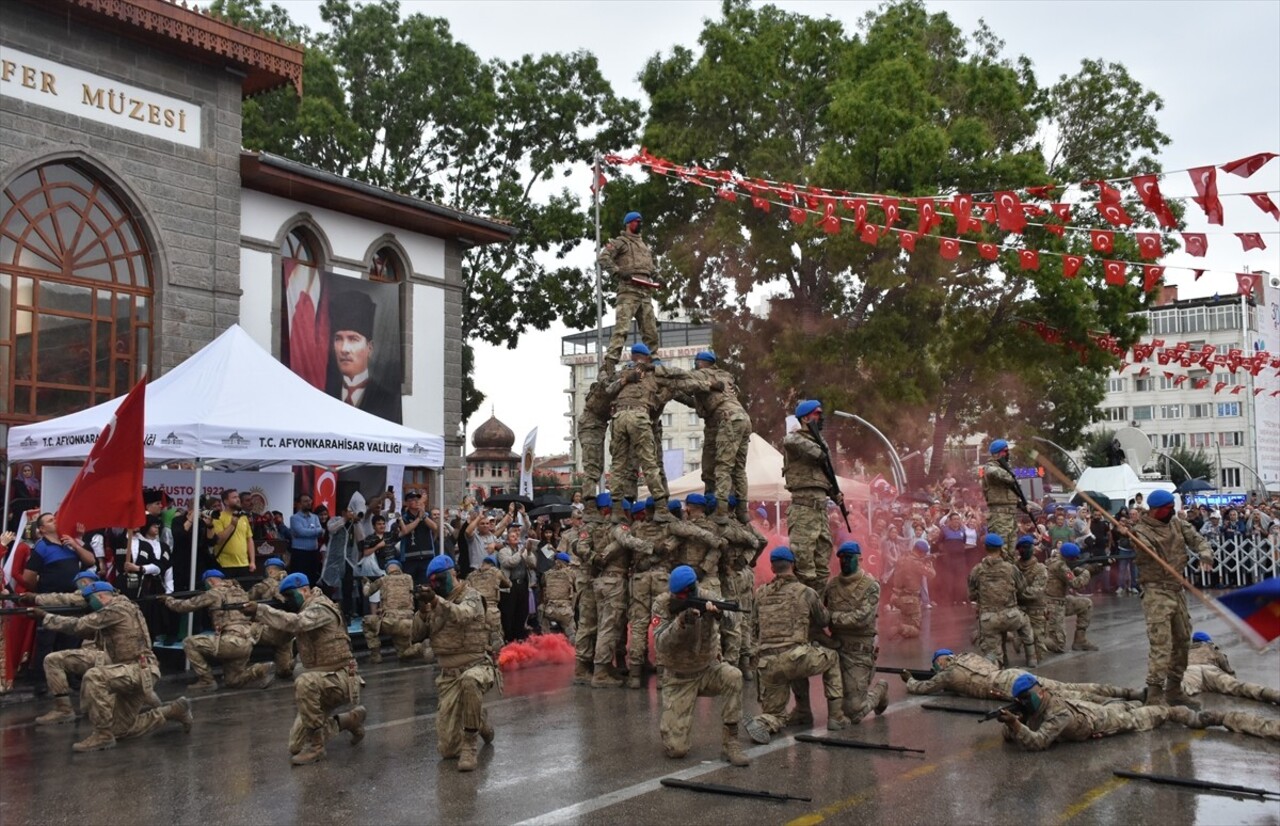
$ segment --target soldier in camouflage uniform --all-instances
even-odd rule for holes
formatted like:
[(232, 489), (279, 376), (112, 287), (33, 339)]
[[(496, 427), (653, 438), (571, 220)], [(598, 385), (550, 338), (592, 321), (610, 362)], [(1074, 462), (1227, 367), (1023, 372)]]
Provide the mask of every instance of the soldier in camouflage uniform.
[(816, 592), (798, 580), (794, 572), (795, 558), (790, 548), (778, 547), (770, 555), (774, 578), (757, 591), (752, 617), (758, 643), (761, 714), (746, 722), (747, 732), (756, 743), (765, 744), (788, 723), (786, 704), (795, 682), (803, 680), (803, 693), (797, 693), (797, 716), (805, 716), (809, 702), (807, 679), (821, 673), (828, 709), (828, 730), (844, 729), (851, 723), (842, 710), (843, 690), (839, 658), (835, 650), (820, 647), (811, 641), (810, 629), (830, 626), (830, 615)]
[(1075, 543), (1062, 543), (1057, 555), (1051, 555), (1046, 567), (1048, 576), (1045, 589), (1047, 648), (1056, 653), (1062, 653), (1066, 644), (1065, 621), (1068, 616), (1076, 616), (1076, 622), (1071, 650), (1097, 650), (1097, 646), (1087, 640), (1087, 630), (1091, 622), (1092, 602), (1088, 597), (1071, 593), (1074, 589), (1082, 589), (1088, 586), (1092, 572), (1096, 572), (1102, 566), (1093, 566), (1074, 568), (1069, 567), (1082, 555), (1080, 549)]
[[(1012, 686), (1019, 677), (1030, 672), (1020, 669), (1001, 669), (984, 656), (969, 652), (956, 654), (949, 649), (940, 649), (933, 654), (932, 662), (933, 676), (926, 680), (916, 680), (908, 670), (901, 673), (907, 692), (914, 695), (934, 695), (947, 693), (979, 699), (1012, 699)], [(1041, 684), (1057, 692), (1100, 702), (1116, 699), (1138, 700), (1142, 698), (1143, 690), (1098, 683), (1066, 683), (1040, 677)]]
[(632, 536), (628, 525), (611, 521), (611, 509), (601, 509), (595, 514), (589, 514), (586, 521), (595, 555), (591, 563), (597, 620), (594, 659), (595, 664), (591, 684), (593, 688), (621, 687), (623, 683), (620, 675), (614, 673), (613, 664), (618, 647), (624, 644), (629, 605), (627, 597), (627, 581), (633, 555), (648, 555), (652, 553), (651, 545)]
[[(1206, 728), (1214, 726), (1222, 726), (1233, 732), (1242, 733), (1275, 741), (1280, 741), (1280, 718), (1268, 718), (1246, 712), (1236, 711), (1200, 711), (1195, 714), (1194, 721), (1187, 724), (1193, 728)], [(1170, 711), (1187, 711), (1187, 709), (1174, 708)]]
[[(411, 576), (403, 572), (401, 564), (396, 558), (387, 561), (384, 576), (371, 580), (363, 586), (364, 596), (369, 597), (376, 593), (381, 595), (381, 611), (380, 622), (381, 630), (390, 636), (399, 661), (404, 662), (423, 659), (423, 646), (412, 642), (412, 620), (414, 613), (414, 583)], [(374, 647), (380, 648), (381, 640), (375, 637)]]
[[(42, 660), (48, 690), (54, 701), (54, 709), (36, 718), (36, 725), (58, 724), (75, 721), (76, 713), (69, 698), (69, 674), (81, 677), (93, 666), (108, 664), (107, 656), (100, 643), (96, 636), (84, 640), (80, 647), (51, 652)], [(18, 600), (21, 605), (47, 607), (84, 607), (86, 603), (80, 592), (94, 582), (99, 581), (97, 574), (92, 569), (78, 572), (74, 580), (75, 592), (38, 594), (29, 592), (21, 595)], [(148, 703), (148, 708), (161, 705), (156, 697), (154, 703)], [(124, 594), (117, 594), (117, 599), (125, 599)]]
[(696, 572), (689, 566), (678, 566), (670, 576), (667, 593), (659, 595), (654, 606), (658, 624), (654, 634), (655, 646), (663, 667), (660, 688), (662, 707), (660, 731), (666, 755), (671, 758), (682, 758), (688, 753), (695, 701), (700, 696), (722, 696), (722, 759), (735, 766), (744, 767), (750, 763), (738, 740), (738, 723), (742, 713), (742, 673), (735, 667), (719, 659), (718, 626), (724, 615), (712, 606), (673, 610), (672, 598), (696, 600), (699, 594)]
[(1019, 598), (1019, 605), (1030, 621), (1035, 643), (1037, 658), (1042, 660), (1047, 656), (1048, 650), (1047, 610), (1045, 602), (1045, 590), (1048, 579), (1048, 571), (1045, 565), (1035, 558), (1035, 537), (1023, 535), (1018, 538), (1016, 548), (1018, 560), (1017, 567), (1024, 580), (1025, 588)]
[[(576, 598), (575, 669), (573, 684), (586, 685), (591, 681), (598, 630), (598, 616), (592, 570), (595, 557), (590, 531), (584, 523), (577, 531), (570, 552), (572, 560), (571, 566), (576, 576)], [(587, 504), (595, 513), (611, 511), (612, 498), (608, 491), (598, 494), (595, 500)]]
[[(748, 570), (767, 545), (767, 540), (748, 522), (744, 524), (724, 518), (716, 518), (716, 530), (727, 543), (720, 555), (719, 583), (725, 600), (736, 603), (747, 612), (743, 615), (748, 617), (754, 588), (754, 572)], [(722, 628), (723, 657), (726, 662), (737, 665), (742, 661), (751, 657), (750, 623), (738, 621), (735, 616), (731, 624)], [(729, 508), (736, 510), (740, 504), (736, 497), (730, 496)], [(749, 579), (741, 575), (745, 570), (751, 575)]]
[(729, 543), (718, 532), (715, 524), (706, 516), (709, 509), (707, 497), (697, 492), (687, 496), (685, 500), (685, 518), (668, 524), (668, 532), (679, 542), (674, 562), (692, 567), (699, 577), (699, 593), (704, 597), (719, 599), (723, 597), (720, 579), (720, 556)]
[[(1147, 703), (1157, 705), (1168, 703), (1196, 707), (1183, 691), (1182, 681), (1187, 668), (1191, 623), (1182, 583), (1144, 552), (1138, 553), (1136, 560), (1143, 589), (1142, 602), (1149, 643), (1147, 686)], [(1201, 572), (1212, 570), (1213, 550), (1198, 531), (1174, 514), (1174, 499), (1167, 491), (1153, 491), (1147, 499), (1149, 508), (1130, 530), (1132, 534), (1177, 571), (1185, 567), (1192, 551), (1197, 555)]]
[(1044, 751), (1058, 741), (1079, 742), (1118, 734), (1151, 730), (1171, 719), (1186, 725), (1193, 721), (1192, 713), (1186, 709), (1175, 710), (1161, 706), (1146, 706), (1118, 701), (1100, 704), (1063, 696), (1043, 686), (1035, 675), (1025, 674), (1013, 683), (1012, 692), (1025, 717), (1025, 721), (1009, 711), (1003, 711), (999, 719), (1005, 724), (1004, 739), (1030, 751)]
[(592, 500), (599, 492), (599, 483), (604, 471), (604, 447), (607, 429), (612, 415), (612, 406), (617, 391), (611, 392), (614, 377), (612, 371), (602, 371), (590, 386), (585, 400), (582, 415), (578, 418), (577, 435), (581, 452), (584, 478), (582, 492), (584, 500)]
[(483, 707), (483, 695), (497, 685), (501, 691), (501, 675), (486, 651), (488, 636), (481, 596), (464, 581), (456, 579), (453, 560), (447, 556), (437, 556), (430, 564), (427, 572), (430, 589), (414, 619), (413, 635), (416, 640), (429, 637), (438, 660), (439, 672), (435, 681), (438, 694), (437, 731), (439, 753), (447, 759), (457, 756), (459, 772), (474, 771), (478, 764), (477, 735), (489, 744), (493, 741), (495, 732)]
[(989, 532), (999, 534), (1004, 541), (1004, 554), (1006, 561), (1015, 562), (1013, 551), (1017, 527), (1016, 512), (1021, 502), (1020, 489), (1009, 465), (1009, 443), (1002, 438), (991, 442), (989, 449), (991, 459), (984, 465), (981, 484), (988, 510), (987, 525)]
[(1237, 678), (1225, 653), (1212, 642), (1212, 638), (1206, 632), (1198, 631), (1193, 633), (1188, 659), (1189, 664), (1182, 682), (1184, 693), (1192, 697), (1202, 692), (1209, 692), (1280, 705), (1280, 689), (1242, 681)]
[(837, 558), (840, 563), (840, 574), (828, 582), (822, 597), (823, 606), (829, 611), (832, 635), (838, 645), (843, 691), (843, 710), (852, 723), (856, 723), (873, 711), (879, 716), (887, 707), (888, 682), (880, 680), (868, 691), (876, 660), (876, 622), (880, 589), (875, 579), (859, 569), (862, 551), (858, 543), (850, 541), (842, 544), (837, 550)]
[(1029, 618), (1017, 607), (1020, 596), (1025, 597), (1025, 583), (1018, 569), (1003, 558), (1003, 540), (998, 534), (990, 533), (985, 538), (986, 557), (970, 572), (968, 579), (969, 600), (977, 605), (979, 635), (978, 644), (983, 653), (994, 662), (1004, 664), (1003, 641), (1005, 632), (1015, 632), (1024, 649), (1028, 667), (1035, 667), (1039, 664)]
[(246, 603), (249, 597), (235, 580), (229, 579), (218, 569), (208, 569), (203, 575), (207, 591), (189, 599), (163, 598), (163, 604), (176, 613), (190, 613), (203, 609), (208, 610), (214, 633), (188, 636), (182, 645), (197, 679), (187, 689), (194, 692), (212, 691), (218, 688), (208, 661), (213, 658), (222, 664), (223, 681), (228, 688), (248, 687), (266, 689), (274, 679), (272, 666), (266, 663), (248, 664), (255, 643), (263, 629), (233, 609), (227, 610), (224, 605)]
[(633, 555), (629, 589), (628, 619), (630, 630), (628, 649), (629, 674), (626, 687), (633, 689), (641, 689), (643, 672), (648, 665), (648, 633), (654, 612), (654, 602), (667, 591), (670, 568), (670, 555), (675, 551), (675, 540), (667, 533), (666, 524), (651, 519), (655, 501), (651, 498), (646, 501), (633, 505), (631, 532), (635, 538), (646, 543), (652, 550), (648, 553), (637, 553)]
[(920, 634), (922, 611), (920, 595), (922, 584), (926, 579), (932, 579), (937, 574), (929, 555), (930, 551), (928, 540), (920, 539), (914, 542), (911, 552), (898, 559), (890, 581), (892, 586), (891, 605), (899, 611), (899, 624), (898, 635), (904, 638), (917, 638)]
[(471, 573), (467, 578), (468, 585), (482, 596), (486, 611), (486, 623), (489, 630), (489, 652), (495, 656), (505, 643), (499, 606), (500, 593), (502, 588), (510, 589), (512, 584), (508, 576), (499, 567), (497, 558), (491, 555), (484, 558), (479, 568)]
[[(276, 678), (292, 679), (294, 664), (294, 638), (275, 629), (263, 628), (257, 643), (273, 647), (273, 659)], [(286, 567), (281, 559), (273, 557), (264, 562), (265, 578), (251, 588), (247, 595), (250, 600), (270, 599), (279, 601), (279, 584), (286, 574)]]
[(603, 271), (617, 279), (617, 296), (613, 332), (607, 347), (604, 362), (606, 372), (611, 371), (618, 363), (624, 342), (630, 331), (633, 319), (639, 324), (641, 338), (651, 351), (656, 351), (659, 345), (659, 330), (652, 297), (658, 286), (655, 276), (655, 264), (651, 250), (640, 237), (641, 214), (633, 211), (624, 216), (624, 232), (607, 243), (600, 251), (598, 262)]
[[(317, 588), (312, 588), (305, 574), (293, 573), (282, 579), (279, 588), (280, 597), (291, 610), (284, 610), (257, 603), (246, 603), (240, 609), (244, 614), (257, 618), (263, 625), (294, 635), (298, 645), (298, 657), (305, 671), (293, 681), (297, 713), (289, 734), (289, 749), (293, 766), (316, 763), (326, 756), (325, 742), (343, 730), (350, 733), (353, 746), (363, 740), (366, 709), (359, 702), (363, 680), (358, 676), (345, 622), (338, 607)], [(334, 710), (348, 704), (355, 706), (350, 711), (334, 716)]]
[(660, 511), (655, 517), (663, 520), (667, 501), (667, 493), (654, 440), (654, 433), (651, 418), (655, 410), (660, 410), (660, 387), (651, 365), (651, 350), (643, 343), (631, 347), (632, 367), (624, 371), (610, 384), (607, 392), (615, 395), (611, 428), (611, 478), (616, 489), (628, 500), (636, 499), (637, 483), (635, 469), (639, 468)]
[(822, 589), (829, 577), (829, 557), (834, 544), (827, 512), (827, 498), (842, 502), (842, 493), (837, 489), (833, 490), (823, 470), (823, 461), (827, 453), (826, 444), (808, 428), (811, 424), (819, 431), (822, 421), (821, 402), (807, 399), (796, 406), (795, 415), (802, 425), (800, 430), (786, 435), (783, 442), (784, 461), (783, 470), (786, 487), (792, 498), (787, 516), (790, 545), (797, 558), (796, 575), (802, 583), (816, 590)]
[(556, 623), (571, 642), (575, 640), (574, 611), (574, 604), (576, 593), (576, 573), (570, 568), (571, 556), (565, 552), (556, 552), (554, 567), (544, 575), (542, 590), (542, 608), (541, 627), (544, 634), (551, 633), (551, 622)]
[(72, 746), (76, 752), (85, 752), (113, 748), (118, 739), (129, 739), (148, 733), (169, 721), (177, 722), (189, 733), (192, 723), (189, 701), (184, 697), (157, 708), (143, 710), (154, 695), (153, 687), (160, 673), (144, 618), (137, 605), (117, 594), (109, 583), (100, 581), (91, 583), (80, 592), (92, 612), (83, 618), (48, 615), (40, 606), (29, 611), (46, 629), (87, 638), (98, 638), (106, 655), (106, 662), (92, 667), (85, 673), (81, 693), (94, 732)]

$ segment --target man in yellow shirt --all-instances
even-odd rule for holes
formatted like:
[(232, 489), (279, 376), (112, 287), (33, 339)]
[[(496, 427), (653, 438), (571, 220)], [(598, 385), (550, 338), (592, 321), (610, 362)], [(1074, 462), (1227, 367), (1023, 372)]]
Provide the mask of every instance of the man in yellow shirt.
[(249, 516), (242, 509), (239, 492), (228, 488), (221, 493), (221, 509), (214, 511), (203, 518), (215, 563), (228, 577), (233, 579), (251, 574), (256, 571), (256, 556)]

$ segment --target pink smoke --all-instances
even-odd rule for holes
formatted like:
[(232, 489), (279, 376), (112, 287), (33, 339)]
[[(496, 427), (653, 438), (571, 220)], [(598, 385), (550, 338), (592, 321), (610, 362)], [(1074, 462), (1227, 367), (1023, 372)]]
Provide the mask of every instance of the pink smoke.
[(500, 651), (498, 657), (498, 665), (504, 672), (546, 665), (573, 663), (575, 655), (575, 648), (563, 635), (557, 634), (533, 635), (526, 640), (507, 644)]

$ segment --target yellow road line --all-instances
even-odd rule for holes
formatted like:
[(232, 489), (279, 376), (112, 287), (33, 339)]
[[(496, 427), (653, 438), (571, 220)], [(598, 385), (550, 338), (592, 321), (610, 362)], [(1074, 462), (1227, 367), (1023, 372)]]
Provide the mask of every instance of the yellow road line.
[[(1064, 809), (1055, 822), (1059, 825), (1067, 823), (1105, 797), (1117, 789), (1131, 782), (1128, 778), (1112, 777), (1106, 781), (1088, 790), (1075, 803)], [(1167, 752), (1170, 756), (1178, 754), (1190, 747), (1190, 740), (1173, 745)], [(1130, 771), (1139, 772), (1149, 767), (1145, 764), (1140, 763), (1128, 767)], [(1191, 733), (1192, 739), (1198, 739), (1204, 736), (1205, 732), (1200, 730)]]
[[(815, 826), (828, 818), (858, 806), (872, 798), (877, 793), (877, 787), (873, 786), (844, 799), (836, 801), (822, 808), (798, 817), (786, 823), (786, 826)], [(977, 753), (997, 747), (1001, 744), (1002, 739), (994, 739), (958, 753), (935, 763), (927, 763), (916, 767), (892, 779), (895, 785), (929, 775), (945, 764), (968, 758)]]

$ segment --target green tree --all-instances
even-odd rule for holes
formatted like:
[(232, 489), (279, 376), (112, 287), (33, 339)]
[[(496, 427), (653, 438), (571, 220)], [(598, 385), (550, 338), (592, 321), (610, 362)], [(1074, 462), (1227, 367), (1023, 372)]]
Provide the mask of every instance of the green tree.
[(1083, 454), (1082, 463), (1086, 468), (1095, 467), (1106, 467), (1110, 465), (1109, 454), (1111, 445), (1116, 433), (1115, 429), (1101, 428), (1091, 432), (1084, 437), (1082, 445)]
[[(301, 38), (306, 45), (303, 98), (283, 89), (244, 102), (244, 146), (280, 154), (344, 176), (512, 223), (518, 233), (512, 243), (474, 248), (463, 253), (463, 337), (514, 347), (526, 328), (545, 329), (555, 319), (577, 328), (594, 322), (594, 279), (564, 260), (591, 235), (592, 219), (581, 195), (556, 186), (555, 180), (591, 162), (596, 151), (609, 152), (632, 144), (641, 120), (638, 103), (615, 95), (590, 53), (526, 55), (515, 61), (481, 60), (469, 46), (454, 39), (446, 19), (416, 14), (401, 17), (399, 3), (389, 0), (362, 4), (339, 0), (324, 0), (320, 13), (328, 30), (316, 34), (292, 25), (285, 11), (257, 0), (216, 0), (213, 10), (239, 22)], [(473, 386), (464, 396), (463, 419), (476, 410), (484, 397)]]
[[(1190, 478), (1203, 480), (1215, 486), (1216, 471), (1215, 464), (1202, 450), (1192, 450), (1182, 447), (1177, 447), (1164, 452), (1171, 461), (1166, 463), (1168, 476), (1175, 486), (1182, 484)], [(1158, 465), (1161, 459), (1158, 455), (1155, 460)]]
[[(1047, 321), (1078, 342), (1092, 329), (1108, 329), (1126, 345), (1137, 339), (1141, 323), (1129, 315), (1145, 301), (1139, 286), (1103, 287), (1101, 268), (1090, 264), (1074, 279), (1063, 278), (1060, 259), (1042, 256), (1039, 271), (1022, 271), (1011, 253), (992, 263), (965, 244), (957, 261), (941, 260), (936, 239), (920, 239), (917, 253), (907, 257), (892, 233), (873, 246), (860, 242), (848, 228), (829, 236), (811, 221), (797, 228), (776, 207), (770, 214), (655, 176), (636, 187), (607, 190), (609, 222), (635, 204), (646, 214), (669, 286), (669, 299), (717, 322), (717, 348), (744, 366), (743, 380), (756, 427), (780, 436), (783, 414), (798, 398), (821, 397), (828, 408), (851, 410), (878, 424), (893, 442), (940, 457), (951, 437), (983, 432), (1015, 438), (1040, 433), (1072, 450), (1103, 397), (1102, 375), (1115, 359), (1091, 347), (1080, 352), (1044, 342), (1017, 320)], [(681, 47), (649, 60), (640, 76), (651, 102), (642, 142), (654, 153), (684, 163), (827, 188), (907, 197), (989, 192), (1043, 182), (1129, 174), (1156, 168), (1150, 157), (1168, 140), (1155, 125), (1159, 99), (1141, 89), (1121, 66), (1088, 60), (1077, 75), (1042, 88), (1028, 59), (1005, 57), (1003, 44), (984, 23), (968, 38), (942, 13), (931, 13), (916, 0), (889, 4), (865, 17), (857, 34), (846, 33), (839, 22), (728, 0), (719, 19), (706, 22), (696, 51)], [(1064, 239), (1030, 226), (1022, 238), (983, 227), (983, 240), (1045, 250), (1083, 252), (1089, 236), (1069, 231)], [(874, 455), (875, 440), (851, 431), (841, 441)], [(773, 294), (767, 319), (752, 314), (748, 303)], [(1115, 258), (1136, 260), (1133, 246), (1121, 238)], [(941, 235), (956, 237), (954, 221), (942, 211)], [(898, 226), (916, 229), (916, 211), (906, 208)], [(1092, 208), (1089, 201), (1073, 206), (1083, 216)], [(869, 222), (883, 223), (873, 203)]]

